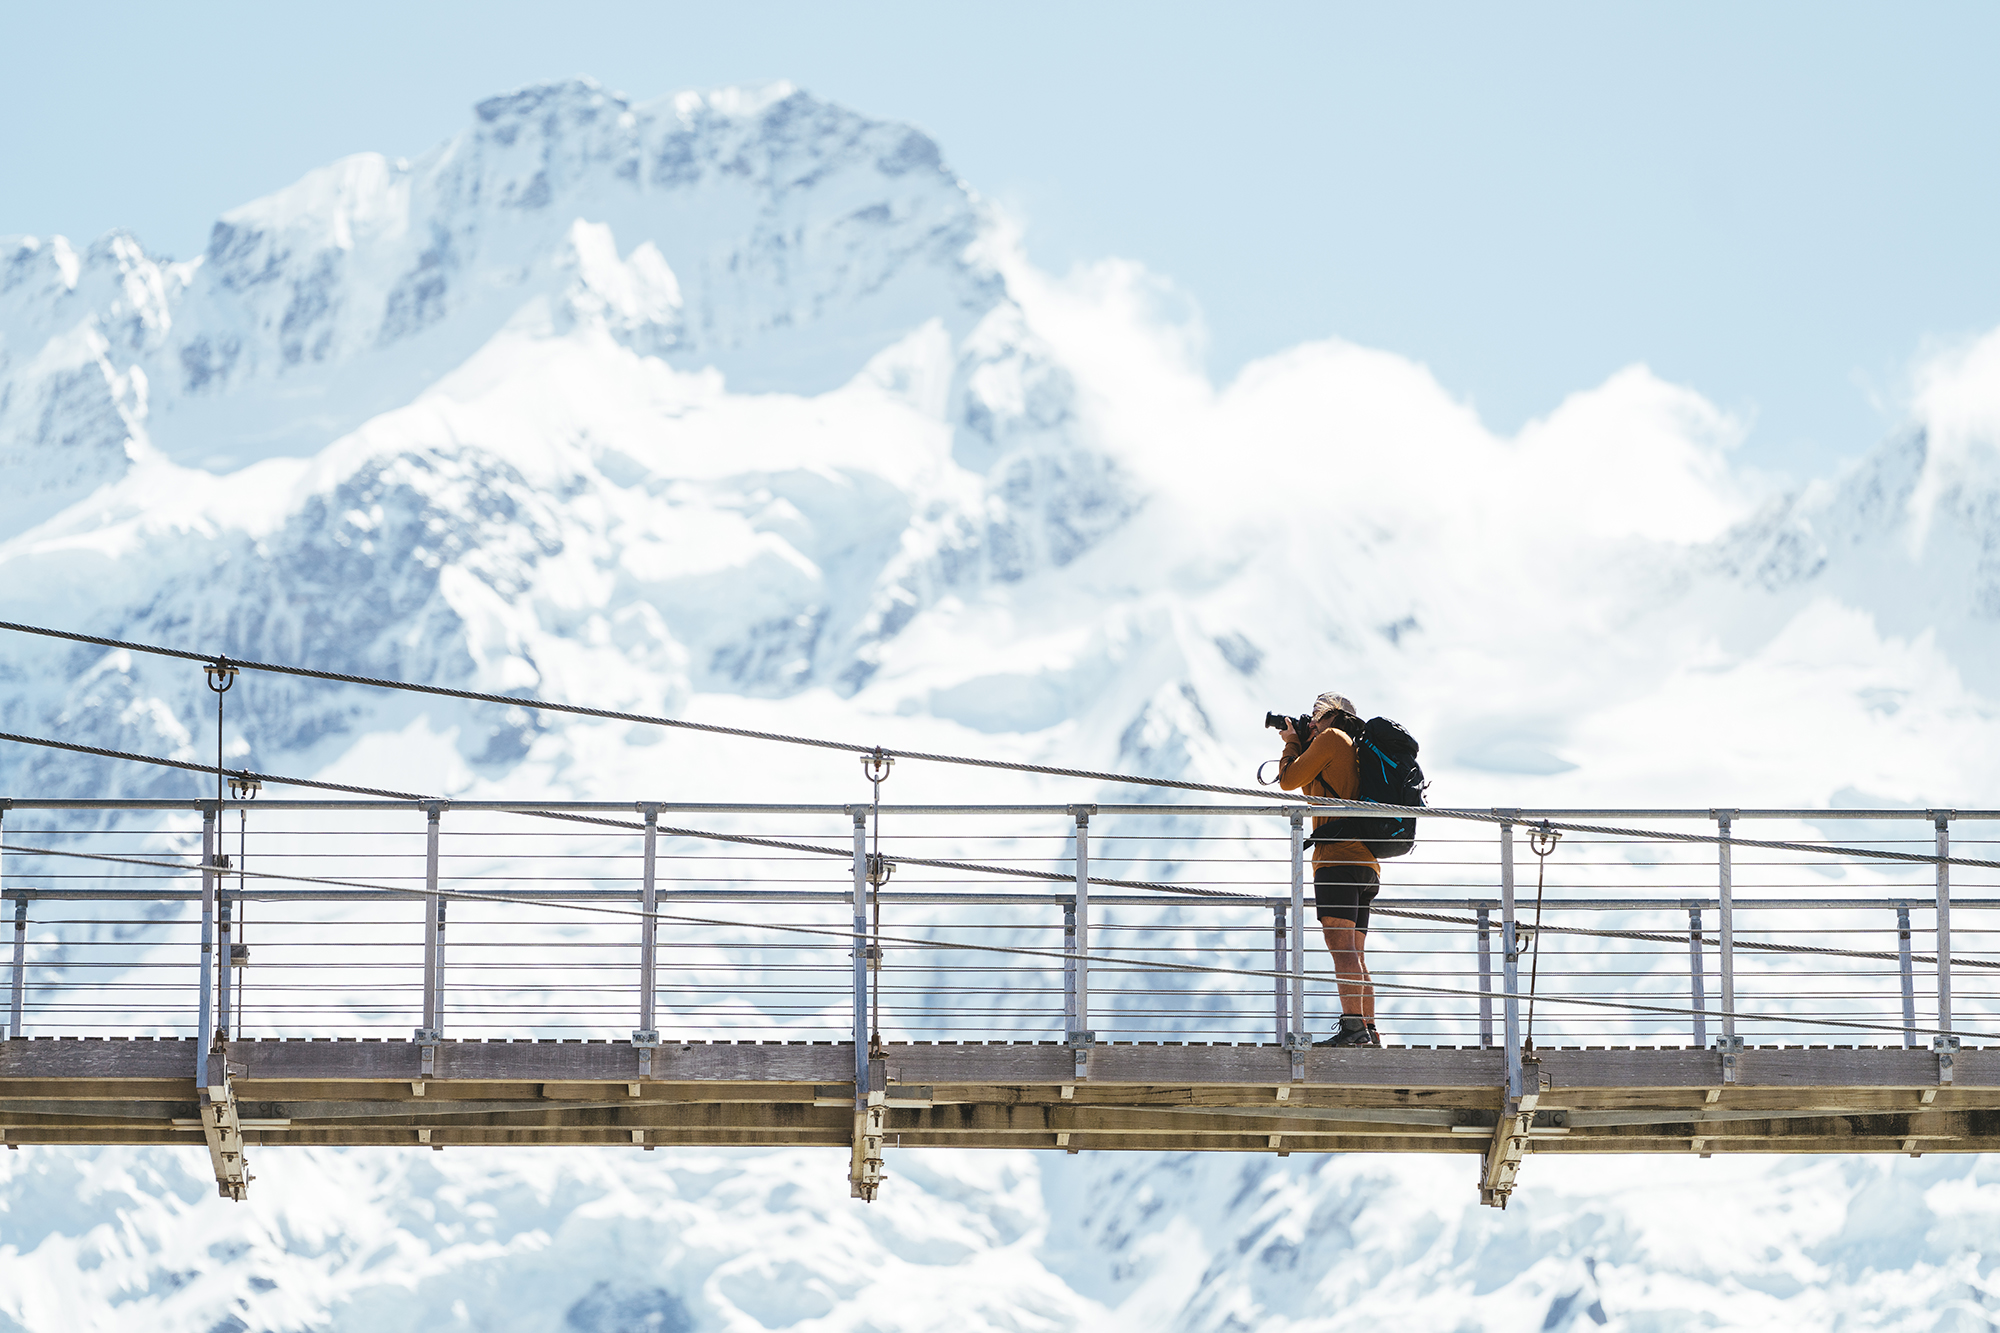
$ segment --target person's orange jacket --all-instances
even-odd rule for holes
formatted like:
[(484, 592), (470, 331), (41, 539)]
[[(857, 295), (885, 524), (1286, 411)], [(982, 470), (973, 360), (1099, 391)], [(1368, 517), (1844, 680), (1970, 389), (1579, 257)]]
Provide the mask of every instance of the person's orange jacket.
[[(1359, 786), (1356, 747), (1349, 737), (1338, 729), (1327, 727), (1300, 753), (1296, 742), (1287, 742), (1280, 761), (1278, 784), (1286, 791), (1306, 790), (1308, 795), (1329, 796), (1355, 800)], [(1313, 864), (1352, 863), (1365, 865), (1379, 872), (1379, 862), (1362, 841), (1317, 841), (1313, 847)], [(1327, 818), (1314, 819), (1315, 834), (1347, 821)]]

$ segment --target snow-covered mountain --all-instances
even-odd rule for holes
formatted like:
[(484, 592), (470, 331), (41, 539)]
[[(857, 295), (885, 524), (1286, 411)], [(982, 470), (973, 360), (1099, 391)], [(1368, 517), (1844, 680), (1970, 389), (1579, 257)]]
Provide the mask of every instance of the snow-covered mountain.
[[(1504, 439), (1408, 360), (1334, 341), (1294, 348), (1216, 388), (1197, 370), (1200, 331), (1163, 283), (1119, 261), (1055, 278), (1029, 265), (1007, 220), (951, 174), (930, 138), (781, 87), (632, 103), (584, 81), (488, 100), (466, 132), (414, 163), (355, 156), (222, 217), (198, 259), (151, 257), (135, 238), (0, 240), (0, 617), (311, 666), (871, 741), (1243, 784), (1270, 747), (1260, 719), (1335, 686), (1422, 736), (1436, 803), (1994, 804), (2000, 559), (2000, 334), (1929, 367), (1905, 431), (1841, 474), (1785, 494), (1731, 462), (1741, 423), (1635, 367)], [(155, 1153), (23, 1151), (0, 1160), (0, 1328), (150, 1328), (1349, 1327), (1393, 1317), (1436, 1329), (1871, 1322), (1984, 1327), (1986, 1186), (1976, 1162), (1634, 1165), (1529, 1180), (1505, 1218), (1470, 1216), (1469, 1164), (910, 1156), (875, 1214), (829, 1196), (838, 1172), (795, 1154), (655, 1154), (636, 1167), (573, 1155), (264, 1154), (250, 1209), (195, 1201), (200, 1162)], [(230, 696), (233, 764), (452, 794), (861, 799), (852, 760), (676, 737), (668, 763), (650, 732), (258, 677)], [(0, 648), (3, 728), (194, 760), (212, 753), (211, 699), (192, 666), (18, 638)], [(193, 776), (8, 750), (4, 789), (42, 794), (193, 794)], [(1687, 1198), (1713, 1176), (1759, 1203), (1757, 1245), (1695, 1244), (1660, 1218), (1713, 1225)], [(1091, 796), (1072, 784), (905, 766), (900, 797)], [(1884, 1208), (1921, 1241), (1878, 1246)]]

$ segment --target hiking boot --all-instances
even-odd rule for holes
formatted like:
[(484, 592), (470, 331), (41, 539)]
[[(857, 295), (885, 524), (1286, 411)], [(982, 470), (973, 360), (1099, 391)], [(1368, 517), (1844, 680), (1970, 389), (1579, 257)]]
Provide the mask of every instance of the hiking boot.
[(1357, 1047), (1380, 1044), (1378, 1040), (1373, 1040), (1371, 1030), (1363, 1019), (1344, 1016), (1334, 1034), (1327, 1038), (1313, 1043), (1315, 1047)]
[(1366, 1022), (1366, 1033), (1367, 1039), (1364, 1045), (1379, 1048), (1383, 1046), (1380, 1034), (1373, 1022)]

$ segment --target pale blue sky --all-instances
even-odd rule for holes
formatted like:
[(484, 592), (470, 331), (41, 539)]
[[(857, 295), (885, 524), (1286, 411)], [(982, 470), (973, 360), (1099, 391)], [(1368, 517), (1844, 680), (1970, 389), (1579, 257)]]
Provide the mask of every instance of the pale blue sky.
[(473, 101), (526, 82), (584, 72), (640, 100), (688, 88), (785, 78), (859, 110), (924, 126), (965, 178), (1024, 217), (1031, 254), (1048, 268), (1116, 254), (1172, 278), (1205, 312), (1216, 376), (1303, 339), (1335, 335), (1415, 356), (1505, 431), (1634, 360), (1755, 418), (1750, 459), (1804, 473), (1864, 450), (1894, 423), (1911, 362), (1927, 350), (2000, 324), (1999, 9), (1990, 4), (1300, 5), (821, 3), (351, 3), (309, 6), (230, 2), (9, 6), (0, 32), (0, 231), (90, 236), (124, 225), (158, 253), (198, 253), (214, 215), (350, 151), (416, 155), (464, 126)]

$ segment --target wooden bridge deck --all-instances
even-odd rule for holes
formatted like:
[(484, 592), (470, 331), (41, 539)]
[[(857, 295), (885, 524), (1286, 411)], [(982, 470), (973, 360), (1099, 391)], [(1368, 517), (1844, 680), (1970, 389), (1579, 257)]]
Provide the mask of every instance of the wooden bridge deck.
[[(503, 1145), (810, 1146), (855, 1149), (863, 1119), (854, 1098), (852, 1045), (796, 1042), (663, 1044), (645, 1077), (635, 1048), (618, 1042), (441, 1041), (428, 1077), (415, 1041), (233, 1040), (207, 1081), (226, 1090), (244, 1145), (498, 1146)], [(888, 1146), (1180, 1151), (1495, 1153), (1509, 1133), (1501, 1049), (1307, 1050), (1298, 1079), (1289, 1049), (1274, 1045), (1111, 1044), (1092, 1049), (1082, 1078), (1072, 1049), (1058, 1043), (889, 1044), (878, 1068), (887, 1081), (876, 1121)], [(1553, 1152), (1696, 1153), (1967, 1152), (2000, 1150), (2000, 1049), (1962, 1049), (1948, 1062), (1929, 1050), (1862, 1047), (1749, 1047), (1727, 1082), (1720, 1053), (1696, 1048), (1548, 1049), (1530, 1058), (1526, 1118), (1514, 1125), (1515, 1156)], [(0, 1042), (0, 1128), (7, 1144), (210, 1144), (202, 1118), (215, 1100), (190, 1077), (197, 1055), (191, 1040), (24, 1038)]]

